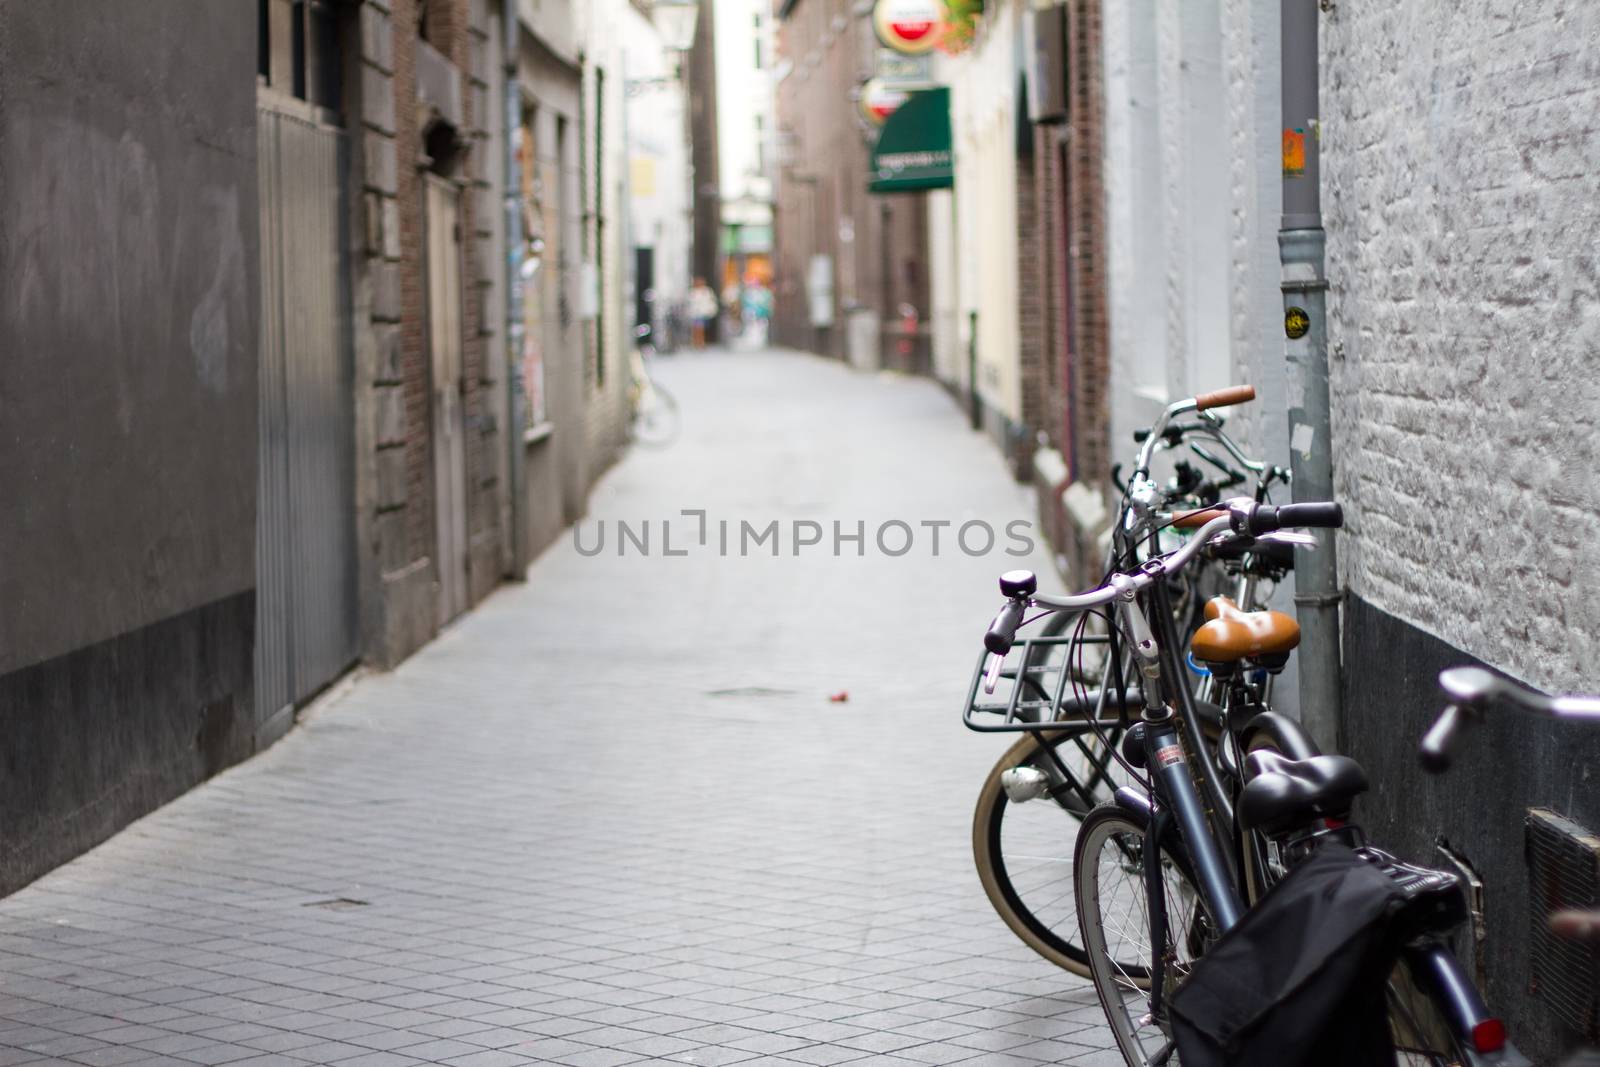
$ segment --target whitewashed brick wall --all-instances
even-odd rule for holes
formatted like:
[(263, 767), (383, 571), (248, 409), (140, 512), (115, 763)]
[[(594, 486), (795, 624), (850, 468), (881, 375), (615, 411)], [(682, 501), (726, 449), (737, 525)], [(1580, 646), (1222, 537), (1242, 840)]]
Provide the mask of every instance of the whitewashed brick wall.
[(1122, 457), (1132, 429), (1148, 424), (1163, 404), (1178, 397), (1242, 381), (1257, 385), (1260, 401), (1229, 413), (1230, 423), (1251, 447), (1283, 464), (1287, 462), (1283, 343), (1276, 236), (1281, 203), (1277, 165), (1279, 76), (1278, 5), (1274, 0), (1108, 0), (1105, 6), (1108, 238), (1113, 376), (1113, 452)]
[(1403, 4), (1338, 3), (1322, 20), (1322, 138), (1338, 491), (1349, 508), (1340, 564), (1351, 589), (1370, 602), (1498, 666), (1546, 687), (1600, 689), (1600, 598), (1595, 591), (1600, 562), (1600, 304), (1600, 4), (1538, 0), (1512, 5), (1484, 0), (1410, 0)]
[[(1132, 455), (1131, 430), (1146, 425), (1173, 399), (1243, 381), (1257, 386), (1258, 401), (1228, 412), (1229, 428), (1247, 450), (1281, 465), (1288, 465), (1284, 344), (1277, 244), (1281, 207), (1279, 160), (1280, 53), (1278, 0), (1105, 0), (1108, 280), (1111, 315), (1113, 456), (1126, 462)], [(1277, 689), (1279, 705), (1291, 713), (1299, 704), (1293, 663)], [(1281, 589), (1273, 606), (1292, 612), (1292, 580)]]

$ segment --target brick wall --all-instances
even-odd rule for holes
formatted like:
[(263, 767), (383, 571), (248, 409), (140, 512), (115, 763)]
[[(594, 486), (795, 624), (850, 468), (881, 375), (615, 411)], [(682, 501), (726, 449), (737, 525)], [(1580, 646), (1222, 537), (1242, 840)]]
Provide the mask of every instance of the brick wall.
[(1377, 7), (1340, 4), (1323, 22), (1323, 162), (1337, 486), (1349, 516), (1340, 562), (1352, 592), (1469, 652), (1545, 686), (1600, 689), (1593, 665), (1600, 648), (1600, 602), (1585, 589), (1600, 560), (1600, 441), (1590, 425), (1600, 405), (1600, 259), (1593, 244), (1600, 202), (1597, 54), (1600, 8), (1547, 1), (1519, 5), (1514, 15), (1489, 2), (1425, 2)]
[(1019, 343), (1017, 356), (1020, 381), (1021, 463), (1026, 464), (1031, 456), (1036, 434), (1045, 427), (1048, 409), (1055, 408), (1055, 398), (1051, 393), (1046, 369), (1049, 326), (1045, 295), (1054, 282), (1047, 252), (1048, 241), (1041, 231), (1048, 218), (1048, 211), (1040, 202), (1039, 158), (1038, 148), (1039, 134), (1035, 131), (1032, 158), (1019, 159), (1016, 166), (1017, 292)]
[[(360, 161), (365, 261), (358, 268), (358, 291), (367, 293), (364, 331), (357, 331), (364, 396), (358, 397), (359, 441), (371, 449), (370, 492), (363, 492), (365, 542), (377, 558), (364, 580), (363, 615), (369, 659), (386, 665), (397, 661), (432, 635), (438, 625), (428, 585), (433, 580), (436, 531), (424, 176), (416, 163), (426, 151), (417, 100), (418, 0), (368, 0), (360, 9)], [(469, 595), (476, 602), (498, 583), (505, 568), (501, 470), (503, 393), (490, 350), (492, 321), (484, 318), (484, 302), (499, 264), (492, 237), (494, 211), (483, 121), (495, 118), (487, 98), (486, 5), (482, 0), (435, 0), (427, 6), (426, 40), (455, 66), (461, 85), (460, 162), (450, 176), (460, 181), (462, 407), (465, 430)]]
[(1105, 107), (1103, 96), (1102, 40), (1100, 6), (1096, 0), (1074, 0), (1069, 9), (1068, 68), (1071, 73), (1069, 121), (1072, 133), (1066, 143), (1066, 187), (1065, 264), (1070, 305), (1059, 326), (1064, 336), (1070, 336), (1070, 347), (1060, 349), (1062, 360), (1072, 360), (1059, 377), (1071, 390), (1072, 440), (1077, 476), (1094, 484), (1106, 484), (1112, 453), (1108, 453), (1109, 413), (1107, 397), (1110, 370), (1106, 288), (1105, 198), (1102, 180)]
[(394, 548), (403, 564), (429, 558), (434, 538), (429, 410), (426, 284), (422, 254), (424, 236), (423, 181), (414, 164), (421, 150), (421, 137), (414, 120), (416, 92), (415, 28), (417, 24), (416, 0), (393, 0), (395, 69), (393, 84), (396, 120), (397, 194), (400, 228), (400, 323), (399, 390), (404, 416), (383, 444), (397, 445), (403, 450), (405, 475), (404, 541)]
[[(778, 26), (778, 57), (795, 65), (775, 91), (780, 158), (775, 183), (775, 304), (774, 339), (779, 343), (845, 358), (851, 311), (865, 319), (876, 319), (876, 329), (861, 335), (876, 340), (879, 351), (867, 354), (889, 366), (898, 366), (899, 304), (911, 303), (926, 322), (931, 302), (928, 288), (926, 194), (875, 195), (867, 191), (870, 147), (862, 131), (854, 91), (871, 73), (875, 42), (869, 19), (847, 0), (802, 0)], [(814, 253), (831, 256), (834, 270), (834, 325), (823, 330), (810, 325), (805, 274)]]

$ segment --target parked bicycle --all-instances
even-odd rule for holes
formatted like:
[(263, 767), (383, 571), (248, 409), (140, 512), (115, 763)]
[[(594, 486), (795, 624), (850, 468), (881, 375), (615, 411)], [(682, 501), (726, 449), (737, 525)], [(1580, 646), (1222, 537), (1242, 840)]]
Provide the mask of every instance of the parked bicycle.
[[(1072, 887), (1072, 842), (1081, 819), (1096, 805), (1109, 799), (1127, 777), (1109, 753), (1120, 742), (1138, 708), (1106, 684), (1113, 671), (1106, 659), (1110, 638), (1105, 632), (1067, 634), (1077, 617), (1050, 612), (1026, 652), (1017, 680), (1027, 697), (1017, 711), (1026, 720), (1049, 707), (1059, 728), (1028, 731), (1000, 757), (979, 791), (972, 827), (973, 853), (981, 884), (998, 914), (1024, 943), (1053, 964), (1087, 977), (1090, 971), (1079, 937)], [(1122, 497), (1111, 533), (1105, 573), (1131, 568), (1198, 523), (1227, 490), (1248, 484), (1256, 501), (1266, 503), (1274, 486), (1288, 482), (1287, 471), (1247, 456), (1226, 431), (1217, 409), (1254, 399), (1253, 387), (1240, 386), (1171, 404), (1151, 428), (1134, 434), (1139, 449), (1127, 484), (1112, 470)], [(1203, 559), (1174, 578), (1173, 602), (1180, 632), (1189, 633), (1207, 621), (1207, 612), (1263, 609), (1271, 589), (1292, 569), (1292, 537), (1282, 534), (1207, 549)], [(1196, 686), (1196, 707), (1212, 726), (1221, 721), (1219, 682), (1208, 670), (1196, 664), (1187, 676)], [(1270, 706), (1273, 672), (1259, 670), (1238, 676), (1234, 683), (1250, 683), (1258, 703)], [(1050, 700), (1058, 684), (1068, 679), (1092, 686), (1085, 700), (1068, 704)], [(1161, 454), (1179, 455), (1170, 477), (1157, 483), (1150, 471)], [(1118, 648), (1122, 676), (1129, 670), (1126, 647)], [(1080, 661), (1068, 662), (1068, 650), (1091, 653)], [(981, 718), (967, 723), (982, 730)]]
[[(630, 364), (630, 441), (649, 447), (663, 447), (673, 442), (679, 433), (681, 422), (677, 400), (650, 376), (648, 364), (655, 356), (653, 347), (642, 341), (631, 353)], [(638, 329), (648, 333), (648, 327), (642, 326)]]
[[(1439, 686), (1450, 701), (1419, 744), (1419, 754), (1423, 767), (1431, 773), (1442, 774), (1452, 766), (1455, 751), (1470, 728), (1481, 722), (1496, 705), (1538, 717), (1600, 726), (1600, 696), (1548, 696), (1480, 667), (1455, 667), (1440, 673)], [(1600, 947), (1600, 912), (1588, 906), (1574, 908), (1572, 899), (1555, 886), (1539, 894), (1541, 906), (1547, 909), (1548, 928), (1556, 938), (1588, 948), (1591, 953)], [(1579, 1053), (1565, 1062), (1566, 1067), (1600, 1067), (1600, 1049)]]
[[(1454, 958), (1444, 936), (1454, 916), (1447, 903), (1461, 896), (1453, 874), (1407, 865), (1371, 845), (1349, 818), (1351, 803), (1368, 785), (1363, 768), (1345, 756), (1322, 755), (1292, 721), (1262, 708), (1243, 676), (1282, 665), (1294, 621), (1259, 613), (1222, 614), (1198, 629), (1187, 646), (1225, 682), (1220, 722), (1202, 714), (1185, 679), (1183, 649), (1173, 608), (1172, 580), (1203, 553), (1273, 535), (1285, 527), (1336, 527), (1343, 521), (1338, 505), (1327, 502), (1270, 507), (1242, 497), (1210, 516), (1184, 546), (1112, 573), (1101, 587), (1075, 596), (1040, 595), (1033, 575), (1014, 571), (1000, 579), (1006, 603), (989, 628), (968, 705), (967, 718), (998, 718), (989, 728), (1050, 731), (1064, 717), (1080, 717), (1129, 781), (1084, 816), (1074, 852), (1075, 902), (1086, 962), (1119, 1049), (1128, 1064), (1177, 1063), (1169, 1001), (1208, 949), (1239, 923), (1247, 908), (1331, 840), (1353, 851), (1388, 876), (1397, 891), (1439, 912), (1436, 923), (1408, 939), (1385, 990), (1393, 1047), (1407, 1062), (1422, 1064), (1525, 1064)], [(1015, 636), (1031, 608), (1079, 614), (1079, 634), (1093, 611), (1107, 619), (1108, 687), (1142, 707), (1138, 721), (1113, 745), (1104, 696), (1095, 703), (1069, 672), (1061, 672), (1049, 701), (1041, 705), (1022, 675), (1031, 642)], [(993, 693), (1002, 677), (1011, 680), (1003, 699), (984, 703), (977, 692)], [(1137, 686), (1120, 669), (1124, 647), (1137, 675)]]

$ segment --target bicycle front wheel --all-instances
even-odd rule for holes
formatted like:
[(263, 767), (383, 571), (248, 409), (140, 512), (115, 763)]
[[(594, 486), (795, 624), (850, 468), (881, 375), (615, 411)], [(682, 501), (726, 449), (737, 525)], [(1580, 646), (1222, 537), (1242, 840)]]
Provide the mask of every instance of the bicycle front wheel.
[[(1092, 979), (1119, 1050), (1128, 1064), (1143, 1067), (1160, 1053), (1169, 1055), (1168, 1064), (1180, 1062), (1170, 1051), (1171, 1036), (1165, 1019), (1152, 1013), (1150, 964), (1157, 952), (1150, 922), (1150, 903), (1145, 880), (1145, 850), (1155, 845), (1147, 839), (1145, 827), (1120, 809), (1103, 805), (1085, 816), (1075, 852), (1076, 901), (1082, 939)], [(1163, 852), (1161, 864), (1166, 932), (1159, 950), (1163, 962), (1161, 986), (1163, 1003), (1176, 989), (1216, 935), (1196, 890), (1176, 864)]]
[[(1049, 962), (1086, 978), (1090, 973), (1086, 955), (1079, 940), (1073, 872), (1073, 844), (1084, 816), (1094, 805), (1108, 801), (1117, 783), (1126, 776), (1119, 764), (1109, 758), (1098, 736), (1081, 724), (1073, 728), (1041, 735), (1026, 734), (1001, 757), (981, 787), (973, 821), (973, 853), (980, 881), (996, 912), (1019, 939)], [(1007, 771), (1019, 767), (1037, 768), (1055, 784), (1058, 796), (1044, 795), (1022, 803), (1011, 801), (1001, 780)], [(1122, 731), (1112, 726), (1107, 734), (1115, 745)], [(1073, 777), (1069, 784), (1061, 774), (1063, 768)]]

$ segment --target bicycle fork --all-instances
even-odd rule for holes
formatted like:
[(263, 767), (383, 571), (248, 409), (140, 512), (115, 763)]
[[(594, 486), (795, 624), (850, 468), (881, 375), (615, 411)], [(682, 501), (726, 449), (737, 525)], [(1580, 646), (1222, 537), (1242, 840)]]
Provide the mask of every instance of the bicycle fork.
[[(1199, 892), (1219, 933), (1231, 928), (1242, 915), (1242, 904), (1232, 878), (1230, 867), (1217, 847), (1171, 712), (1163, 697), (1160, 647), (1130, 585), (1119, 597), (1119, 607), (1127, 624), (1143, 680), (1146, 707), (1142, 716), (1145, 769), (1150, 773), (1160, 809), (1151, 809), (1168, 814), (1176, 828)], [(1146, 878), (1147, 892), (1162, 883)], [(1156, 838), (1156, 852), (1159, 857), (1160, 843)]]

